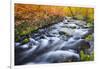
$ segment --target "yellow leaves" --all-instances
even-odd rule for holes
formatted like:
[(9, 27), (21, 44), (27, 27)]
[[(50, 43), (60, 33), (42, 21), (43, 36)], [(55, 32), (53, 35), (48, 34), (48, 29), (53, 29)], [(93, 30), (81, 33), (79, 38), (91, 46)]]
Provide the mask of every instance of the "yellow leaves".
[(44, 18), (48, 18), (45, 16), (47, 14), (53, 15), (68, 16), (73, 16), (80, 15), (84, 17), (85, 16), (89, 17), (87, 18), (92, 18), (93, 20), (94, 14), (94, 9), (93, 8), (89, 8), (77, 7), (61, 6), (50, 6), (44, 5), (46, 6), (42, 5), (38, 5), (26, 4), (15, 4), (15, 15), (17, 18), (20, 17), (20, 19), (27, 19), (31, 18), (31, 19), (35, 17), (33, 14), (37, 14), (35, 15), (41, 17), (42, 16), (43, 17), (44, 16)]
[[(15, 25), (17, 26), (22, 24), (24, 20), (25, 21), (27, 22), (25, 26), (23, 28), (23, 24), (22, 27), (18, 27), (22, 32), (23, 30), (22, 34), (24, 34), (28, 32), (28, 30), (32, 30), (29, 28), (27, 30), (27, 27), (34, 27), (34, 29), (38, 29), (36, 28), (41, 27), (43, 26), (51, 23), (55, 23), (63, 20), (63, 17), (68, 16), (73, 16), (77, 18), (78, 19), (83, 20), (85, 16), (88, 18), (88, 22), (89, 22), (94, 19), (94, 9), (92, 8), (88, 8), (76, 7), (62, 6), (57, 6), (43, 5), (39, 5), (25, 4), (15, 4)], [(27, 24), (28, 22), (28, 26)]]

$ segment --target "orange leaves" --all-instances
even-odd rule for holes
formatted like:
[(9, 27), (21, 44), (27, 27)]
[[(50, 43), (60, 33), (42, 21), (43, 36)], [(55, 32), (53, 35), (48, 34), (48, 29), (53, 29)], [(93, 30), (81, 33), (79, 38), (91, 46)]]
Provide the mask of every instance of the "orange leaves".
[(52, 16), (61, 16), (59, 17), (68, 16), (77, 16), (77, 15), (85, 17), (84, 16), (91, 18), (95, 17), (94, 16), (93, 12), (94, 14), (94, 9), (92, 8), (88, 8), (76, 7), (62, 6), (55, 6), (43, 5), (39, 5), (25, 4), (15, 4), (15, 22), (18, 21), (23, 21), (23, 20), (31, 22), (35, 22), (39, 20), (49, 20), (47, 19), (51, 20), (49, 18)]
[(41, 5), (37, 5), (27, 4), (15, 4), (15, 16), (17, 16), (21, 18), (22, 19), (26, 19), (30, 18), (30, 19), (35, 17), (33, 16), (37, 16), (41, 17), (42, 16), (43, 17), (44, 15), (44, 19), (45, 18), (49, 17), (46, 15), (52, 15), (67, 16), (72, 16), (72, 14), (75, 15), (79, 15), (86, 16), (90, 14), (93, 14), (94, 13), (93, 8), (87, 8), (77, 7), (73, 7), (59, 6), (50, 6), (44, 5), (46, 6)]

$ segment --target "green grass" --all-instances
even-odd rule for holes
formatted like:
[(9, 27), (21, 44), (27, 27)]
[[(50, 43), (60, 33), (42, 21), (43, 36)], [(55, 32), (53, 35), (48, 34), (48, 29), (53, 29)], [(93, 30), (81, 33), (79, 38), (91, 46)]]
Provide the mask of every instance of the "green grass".
[(94, 53), (90, 54), (92, 55), (86, 54), (81, 50), (80, 53), (80, 57), (81, 61), (93, 61), (94, 59)]
[(28, 34), (30, 34), (34, 32), (36, 31), (34, 30), (38, 30), (37, 29), (47, 25), (49, 24), (61, 22), (60, 21), (64, 18), (61, 16), (54, 15), (56, 16), (52, 15), (48, 15), (48, 18), (46, 19), (42, 17), (38, 18), (37, 17), (37, 22), (36, 20), (30, 21), (32, 20), (27, 21), (29, 20), (25, 21), (25, 19), (22, 23), (20, 20), (20, 24), (16, 25), (15, 26), (15, 41), (17, 42), (21, 39), (19, 38)]

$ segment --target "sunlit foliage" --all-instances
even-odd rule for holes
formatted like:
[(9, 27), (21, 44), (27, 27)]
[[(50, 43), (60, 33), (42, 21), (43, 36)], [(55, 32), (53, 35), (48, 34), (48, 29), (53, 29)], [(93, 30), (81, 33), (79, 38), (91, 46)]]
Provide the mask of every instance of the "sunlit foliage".
[(94, 17), (93, 19), (94, 15), (93, 16), (94, 12), (94, 9), (92, 8), (78, 7), (62, 6), (58, 6), (42, 5), (26, 4), (17, 4), (17, 3), (13, 6), (16, 6), (13, 8), (15, 8), (14, 12), (15, 18), (15, 35), (17, 35), (16, 38), (15, 42), (16, 40), (17, 42), (21, 35), (22, 36), (28, 34), (39, 28), (40, 28), (46, 25), (50, 25), (49, 24), (61, 22), (64, 18), (65, 16), (69, 16), (75, 19), (84, 20), (86, 20), (88, 24), (89, 25), (93, 25)]

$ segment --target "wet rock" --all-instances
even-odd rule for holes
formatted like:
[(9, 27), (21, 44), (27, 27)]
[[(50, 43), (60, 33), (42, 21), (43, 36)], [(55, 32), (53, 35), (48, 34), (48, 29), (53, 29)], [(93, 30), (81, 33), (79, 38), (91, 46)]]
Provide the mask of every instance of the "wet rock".
[(41, 55), (43, 56), (38, 57), (35, 62), (37, 63), (41, 62), (46, 63), (58, 63), (62, 62), (75, 61), (79, 61), (80, 59), (79, 55), (75, 53), (68, 51), (64, 51), (59, 50), (55, 51), (47, 52), (48, 53)]
[(21, 43), (17, 42), (16, 41), (15, 46), (20, 46)]
[(62, 50), (66, 50), (71, 49), (79, 51), (82, 49), (84, 50), (85, 49), (89, 49), (90, 48), (90, 44), (83, 39), (78, 39), (80, 40), (77, 40), (73, 42), (67, 42), (63, 45), (65, 46), (62, 46)]
[(70, 36), (74, 34), (75, 31), (73, 29), (67, 28), (63, 28), (59, 29), (59, 31), (65, 33), (65, 34)]

